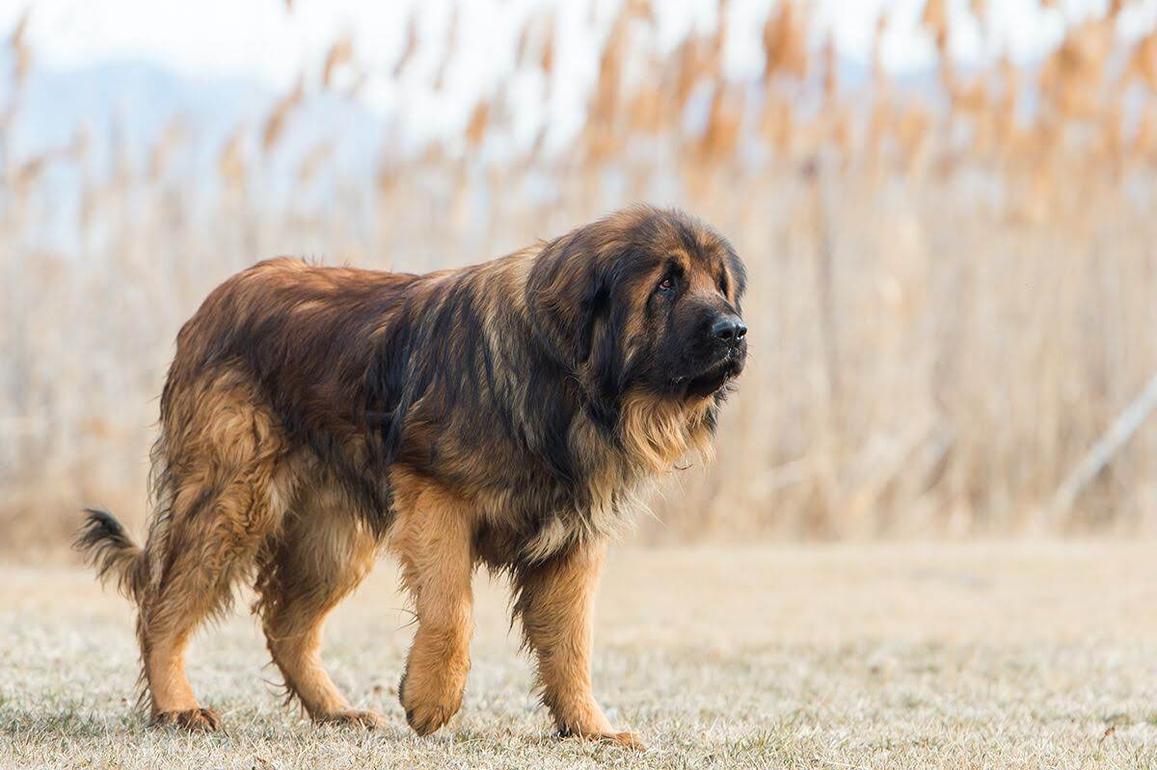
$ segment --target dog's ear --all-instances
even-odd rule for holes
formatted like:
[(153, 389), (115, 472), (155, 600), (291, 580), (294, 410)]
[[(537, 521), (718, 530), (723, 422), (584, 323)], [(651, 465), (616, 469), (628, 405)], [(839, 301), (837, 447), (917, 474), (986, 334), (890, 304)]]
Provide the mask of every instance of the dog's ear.
[(591, 357), (595, 322), (610, 302), (610, 281), (594, 240), (584, 228), (568, 234), (545, 245), (535, 260), (529, 275), (526, 288), (527, 304), (536, 335), (557, 360), (574, 373)]
[(582, 385), (587, 400), (585, 406), (594, 422), (612, 434), (617, 424), (624, 376), (621, 338), (626, 326), (628, 307), (615, 299), (616, 286), (620, 285), (624, 262), (616, 258), (615, 245), (588, 226), (546, 245), (536, 258), (527, 282), (527, 303), (536, 336), (558, 362), (571, 372)]

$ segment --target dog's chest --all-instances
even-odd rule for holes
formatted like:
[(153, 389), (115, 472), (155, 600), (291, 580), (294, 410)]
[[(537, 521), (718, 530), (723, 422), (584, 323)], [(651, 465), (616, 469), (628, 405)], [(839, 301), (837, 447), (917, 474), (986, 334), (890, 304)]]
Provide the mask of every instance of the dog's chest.
[(510, 474), (505, 485), (484, 489), (474, 499), (485, 529), (495, 541), (493, 550), (502, 552), (501, 560), (509, 562), (542, 561), (579, 544), (593, 540), (617, 537), (630, 527), (641, 504), (640, 484), (622, 472), (586, 478), (582, 486), (569, 485), (547, 474), (530, 472), (523, 474)]

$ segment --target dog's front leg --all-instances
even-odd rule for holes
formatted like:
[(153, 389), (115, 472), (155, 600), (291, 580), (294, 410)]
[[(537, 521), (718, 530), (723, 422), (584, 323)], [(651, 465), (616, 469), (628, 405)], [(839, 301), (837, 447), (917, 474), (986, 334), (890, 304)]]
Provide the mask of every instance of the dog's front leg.
[(522, 619), (527, 644), (537, 657), (538, 679), (543, 701), (550, 711), (561, 734), (608, 740), (633, 748), (644, 748), (639, 738), (631, 732), (615, 730), (593, 696), (591, 680), (592, 617), (594, 596), (606, 550), (605, 541), (580, 545), (539, 565), (519, 569), (514, 577), (518, 595), (514, 610)]
[(413, 596), (418, 625), (399, 689), (399, 696), (409, 724), (419, 735), (427, 735), (442, 727), (460, 708), (470, 663), (469, 646), (473, 628), (471, 581), (474, 563), (470, 517), (461, 501), (431, 488), (416, 497), (399, 516), (390, 544), (401, 559), (403, 583)]

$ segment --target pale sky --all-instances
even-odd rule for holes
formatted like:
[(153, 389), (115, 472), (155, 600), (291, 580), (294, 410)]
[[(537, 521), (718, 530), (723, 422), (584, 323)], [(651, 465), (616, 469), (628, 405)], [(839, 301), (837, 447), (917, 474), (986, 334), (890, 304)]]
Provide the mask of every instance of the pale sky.
[[(525, 21), (538, 10), (554, 8), (557, 33), (555, 95), (550, 118), (563, 122), (580, 119), (583, 96), (597, 69), (594, 51), (621, 0), (560, 1), (513, 0), (294, 0), (291, 14), (280, 0), (37, 0), (32, 5), (29, 38), (39, 66), (67, 68), (109, 59), (153, 61), (190, 78), (231, 76), (260, 81), (282, 93), (302, 70), (318, 73), (328, 46), (342, 33), (352, 36), (359, 61), (371, 76), (361, 98), (373, 109), (390, 112), (404, 105), (407, 120), (436, 125), (460, 121), (479, 96), (500, 86), (530, 95), (543, 86), (523, 74), (511, 79), (517, 37)], [(1036, 0), (988, 0), (991, 35), (983, 40), (964, 0), (947, 0), (957, 22), (953, 26), (953, 50), (960, 62), (975, 62), (1008, 51), (1018, 62), (1037, 58), (1058, 43), (1065, 25), (1104, 8), (1107, 0), (1062, 0), (1059, 10), (1040, 11)], [(812, 0), (819, 30), (831, 30), (845, 59), (868, 61), (877, 17), (886, 7), (892, 18), (884, 49), (885, 66), (895, 74), (928, 66), (934, 54), (930, 38), (916, 26), (925, 0)], [(761, 25), (776, 0), (731, 0), (731, 39), (724, 67), (733, 75), (758, 72), (762, 64)], [(717, 0), (652, 0), (658, 16), (657, 38), (664, 47), (674, 46), (691, 28), (712, 29), (715, 23)], [(416, 8), (421, 8), (419, 52), (400, 84), (388, 77), (404, 45), (408, 20)], [(1130, 39), (1149, 31), (1157, 20), (1157, 0), (1134, 0), (1122, 21), (1122, 34)], [(460, 8), (457, 42), (441, 94), (433, 94), (429, 86), (442, 56), (452, 6)], [(9, 29), (30, 4), (24, 0), (0, 0), (0, 30)]]
[[(32, 9), (31, 39), (42, 60), (62, 65), (83, 63), (101, 58), (143, 58), (162, 62), (185, 73), (243, 73), (282, 86), (291, 82), (302, 63), (315, 61), (339, 32), (351, 32), (363, 57), (388, 67), (400, 51), (408, 18), (420, 6), (423, 30), (438, 48), (452, 5), (460, 6), (460, 54), (470, 67), (488, 71), (508, 57), (500, 51), (535, 9), (556, 8), (564, 36), (583, 36), (592, 16), (591, 2), (547, 2), (543, 0), (294, 0), (292, 13), (287, 14), (282, 0), (0, 0), (0, 29), (10, 28), (27, 7)], [(956, 54), (966, 60), (1007, 48), (1018, 60), (1038, 55), (1059, 41), (1065, 19), (1076, 20), (1105, 7), (1105, 0), (1064, 0), (1058, 11), (1039, 11), (1037, 0), (988, 0), (993, 36), (986, 51), (966, 10), (967, 0), (947, 0), (961, 23), (954, 26)], [(895, 73), (930, 63), (931, 43), (914, 28), (925, 0), (811, 0), (822, 27), (833, 30), (844, 55), (854, 59), (867, 59), (878, 13), (887, 8), (895, 21), (885, 50), (887, 66)], [(674, 42), (693, 24), (708, 29), (714, 24), (716, 0), (655, 0), (663, 39)], [(738, 69), (755, 66), (759, 55), (757, 27), (777, 0), (733, 0), (731, 7), (736, 30), (750, 24), (752, 35), (736, 37), (741, 49), (731, 64)], [(1157, 15), (1157, 0), (1135, 0), (1126, 14), (1126, 32), (1138, 33), (1152, 26)], [(612, 15), (620, 0), (593, 0), (595, 18), (603, 21)]]

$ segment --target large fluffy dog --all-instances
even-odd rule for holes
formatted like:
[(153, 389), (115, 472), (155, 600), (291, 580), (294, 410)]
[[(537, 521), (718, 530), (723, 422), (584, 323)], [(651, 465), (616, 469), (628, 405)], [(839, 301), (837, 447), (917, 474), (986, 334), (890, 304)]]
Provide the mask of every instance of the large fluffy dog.
[(628, 519), (636, 491), (690, 450), (707, 447), (728, 384), (743, 368), (747, 345), (740, 313), (745, 268), (728, 243), (713, 230), (678, 212), (636, 207), (482, 266), (419, 275), (318, 267), (283, 258), (258, 264), (218, 286), (181, 331), (161, 402), (161, 432), (153, 454), (155, 513), (145, 548), (137, 548), (110, 514), (91, 510), (79, 542), (102, 574), (114, 576), (139, 606), (138, 636), (153, 721), (203, 730), (217, 727), (216, 713), (198, 705), (184, 672), (183, 651), (197, 624), (226, 608), (236, 582), (252, 574), (269, 649), (289, 688), (315, 720), (377, 725), (379, 714), (353, 710), (318, 662), (323, 618), (365, 576), (381, 546), (397, 553), (419, 622), (399, 691), (408, 722), (421, 735), (437, 730), (458, 711), (470, 662), (471, 576), (478, 563), (510, 574), (527, 647), (536, 655), (543, 700), (562, 733), (636, 744), (638, 739), (611, 726), (593, 697), (590, 680), (591, 611), (607, 541)]

